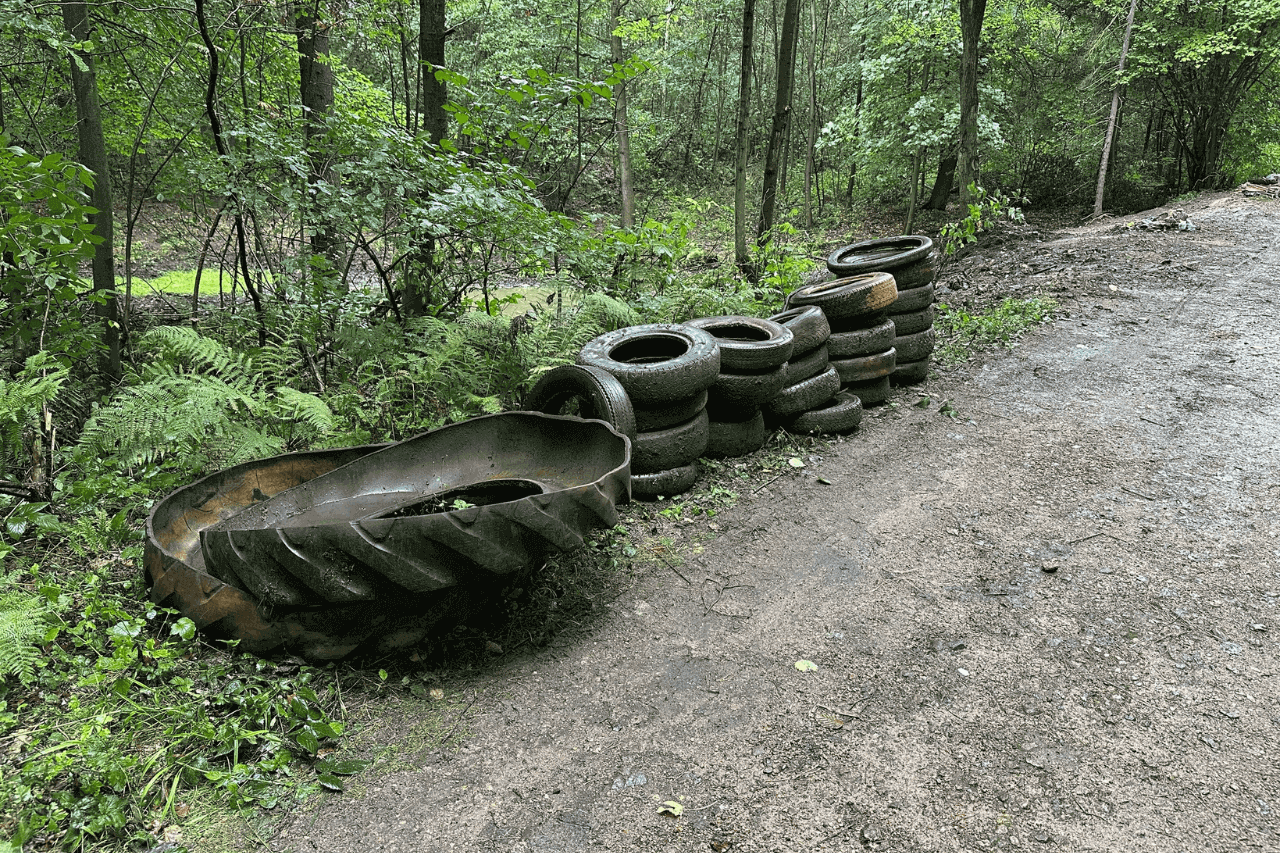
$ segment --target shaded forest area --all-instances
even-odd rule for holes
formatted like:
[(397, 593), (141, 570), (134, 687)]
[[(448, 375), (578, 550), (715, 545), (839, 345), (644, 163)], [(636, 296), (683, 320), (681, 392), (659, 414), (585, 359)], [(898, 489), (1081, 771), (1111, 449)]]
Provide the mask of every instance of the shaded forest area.
[(155, 841), (155, 815), (171, 818), (190, 787), (234, 808), (268, 805), (309, 785), (291, 768), (341, 736), (330, 684), (313, 690), (308, 672), (282, 680), (195, 638), (189, 622), (146, 607), (138, 570), (140, 524), (155, 497), (212, 469), (285, 451), (401, 438), (442, 424), (515, 407), (542, 370), (567, 362), (586, 340), (619, 326), (731, 313), (768, 316), (837, 241), (859, 233), (932, 229), (950, 252), (995, 219), (1028, 210), (1124, 213), (1280, 169), (1280, 0), (1216, 4), (1167, 0), (891, 0), (880, 4), (819, 0), (353, 0), (347, 3), (180, 0), (177, 4), (0, 1), (0, 320), (5, 368), (0, 390), (0, 720), (0, 838), (37, 849)]

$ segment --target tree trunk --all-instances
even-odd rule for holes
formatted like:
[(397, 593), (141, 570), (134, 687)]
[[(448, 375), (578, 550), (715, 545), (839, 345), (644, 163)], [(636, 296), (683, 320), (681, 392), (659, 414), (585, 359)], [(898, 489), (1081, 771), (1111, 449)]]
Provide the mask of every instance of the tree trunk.
[[(615, 88), (615, 131), (616, 135), (621, 208), (621, 226), (626, 229), (634, 228), (634, 203), (627, 106), (627, 81), (621, 78)], [(624, 61), (621, 38), (617, 33), (619, 26), (623, 0), (611, 0), (609, 21), (611, 60), (615, 67), (621, 66)]]
[(419, 63), (421, 79), (421, 109), (423, 117), (422, 129), (427, 132), (432, 143), (438, 144), (444, 137), (447, 131), (446, 94), (445, 84), (437, 79), (435, 72), (445, 64), (446, 5), (445, 0), (419, 0)]
[[(321, 185), (331, 181), (332, 176), (322, 144), (327, 132), (327, 125), (334, 106), (334, 77), (329, 55), (329, 22), (321, 19), (321, 5), (319, 0), (305, 0), (296, 4), (294, 9), (300, 73), (300, 97), (304, 115), (305, 151), (308, 163), (308, 190), (313, 216)], [(332, 225), (321, 214), (314, 222), (311, 238), (312, 251), (327, 259), (331, 269), (339, 269), (340, 259), (335, 256), (335, 242)]]
[(748, 122), (750, 113), (751, 75), (755, 9), (755, 0), (744, 0), (740, 77), (736, 132), (735, 201), (735, 260), (738, 267), (748, 278), (755, 278), (746, 241), (746, 171), (748, 155)]
[[(113, 214), (111, 184), (101, 114), (101, 107), (93, 55), (77, 48), (70, 60), (70, 69), (77, 114), (77, 133), (80, 162), (94, 174), (90, 200), (97, 213), (89, 215), (89, 223), (101, 241), (95, 248), (92, 264), (93, 291), (99, 300), (94, 312), (103, 323), (103, 351), (99, 370), (106, 384), (118, 382), (121, 376), (120, 328), (115, 287), (113, 240)], [(90, 37), (86, 4), (80, 0), (63, 0), (61, 7), (64, 26), (79, 43), (87, 42)]]
[(954, 181), (957, 165), (957, 153), (952, 150), (942, 156), (940, 161), (930, 197), (924, 205), (923, 209), (940, 211), (945, 210)]
[(757, 233), (757, 244), (764, 245), (774, 224), (779, 169), (781, 160), (785, 153), (783, 149), (792, 114), (791, 100), (794, 83), (795, 54), (798, 32), (799, 0), (786, 0), (783, 16), (782, 28), (777, 65), (777, 85), (773, 121), (766, 156), (762, 197), (762, 206)]
[(804, 196), (806, 228), (813, 228), (812, 188), (815, 178), (815, 158), (816, 138), (818, 130), (818, 109), (816, 75), (816, 55), (819, 45), (816, 15), (816, 0), (810, 5), (811, 17), (811, 43), (808, 55), (808, 67), (810, 87), (808, 131), (806, 141), (806, 154), (804, 180)]
[[(421, 94), (418, 100), (422, 122), (421, 127), (433, 145), (438, 145), (447, 133), (446, 94), (445, 84), (436, 78), (436, 70), (444, 67), (445, 58), (445, 0), (419, 0), (419, 71), (417, 78)], [(412, 317), (424, 315), (431, 300), (436, 275), (435, 240), (432, 235), (419, 235), (410, 260), (406, 260), (405, 291), (403, 303), (404, 312)]]
[[(1117, 122), (1122, 94), (1123, 85), (1118, 81), (1114, 89), (1109, 119), (1101, 158), (1093, 212), (1095, 216), (1101, 215), (1103, 206), (1106, 181), (1112, 148), (1117, 129)], [(1131, 0), (1118, 66), (1118, 75), (1123, 75), (1136, 10), (1137, 0)]]
[(904, 225), (904, 234), (911, 234), (915, 222), (915, 218), (920, 192), (920, 178), (923, 168), (923, 164), (926, 151), (926, 146), (919, 146), (912, 159), (911, 186), (908, 203), (908, 207)]
[(978, 50), (987, 0), (959, 0), (962, 40), (963, 44), (960, 79), (959, 163), (961, 204), (966, 205), (969, 201), (969, 186), (977, 184), (979, 177), (978, 138)]

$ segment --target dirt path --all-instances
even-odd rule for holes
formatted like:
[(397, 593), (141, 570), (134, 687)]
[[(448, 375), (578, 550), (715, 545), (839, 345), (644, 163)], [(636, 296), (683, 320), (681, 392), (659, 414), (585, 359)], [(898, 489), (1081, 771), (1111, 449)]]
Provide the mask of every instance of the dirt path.
[[(986, 280), (1064, 291), (1073, 312), (1018, 347), (931, 383), (929, 408), (913, 407), (914, 393), (867, 419), (861, 432), (718, 517), (717, 536), (675, 573), (654, 567), (583, 635), (508, 658), (464, 688), (480, 691), (461, 750), (405, 769), (368, 771), (353, 792), (296, 816), (277, 833), (272, 849), (298, 851), (856, 850), (935, 851), (995, 849), (1141, 851), (1280, 849), (1280, 663), (1280, 378), (1280, 205), (1222, 195), (1187, 208), (1199, 231), (1138, 234), (1106, 224), (1025, 240)], [(658, 813), (668, 799), (684, 806), (679, 819)], [(939, 413), (946, 398), (958, 417)]]

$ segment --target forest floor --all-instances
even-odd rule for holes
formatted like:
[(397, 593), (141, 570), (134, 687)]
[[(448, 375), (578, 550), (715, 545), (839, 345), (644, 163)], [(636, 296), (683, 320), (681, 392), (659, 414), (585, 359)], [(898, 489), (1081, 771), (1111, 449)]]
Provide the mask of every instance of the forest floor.
[(591, 848), (659, 851), (1239, 850), (1280, 848), (1280, 655), (1280, 203), (1223, 192), (1183, 204), (1196, 231), (1126, 228), (1161, 211), (1059, 230), (1012, 228), (944, 271), (940, 299), (954, 305), (1043, 292), (1059, 300), (1059, 316), (1012, 351), (987, 353), (870, 412), (858, 433), (805, 452), (803, 466), (753, 488), (712, 519), (642, 506), (629, 509), (637, 563), (589, 592), (594, 601), (546, 644), (491, 652), (487, 664), (444, 683), (447, 700), (368, 701), (350, 710), (356, 748), (381, 757), (347, 787), (286, 817), (268, 844), (277, 851), (577, 851)]

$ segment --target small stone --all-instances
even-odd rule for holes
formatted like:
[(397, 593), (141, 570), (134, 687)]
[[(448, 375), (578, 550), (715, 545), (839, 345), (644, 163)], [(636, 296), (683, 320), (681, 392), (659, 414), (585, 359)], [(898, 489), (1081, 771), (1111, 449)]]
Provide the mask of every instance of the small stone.
[(863, 843), (868, 844), (877, 843), (882, 840), (883, 835), (879, 828), (873, 825), (866, 825), (861, 832), (861, 839)]
[(1043, 843), (1047, 843), (1051, 841), (1051, 836), (1046, 832), (1041, 831), (1036, 833), (1035, 833), (1034, 837), (1036, 841)]
[(1046, 562), (1042, 564), (1041, 569), (1044, 573), (1050, 574), (1055, 573), (1059, 570), (1060, 566), (1058, 563)]
[(957, 672), (963, 677), (968, 677), (970, 674), (968, 670), (964, 668), (958, 668)]

